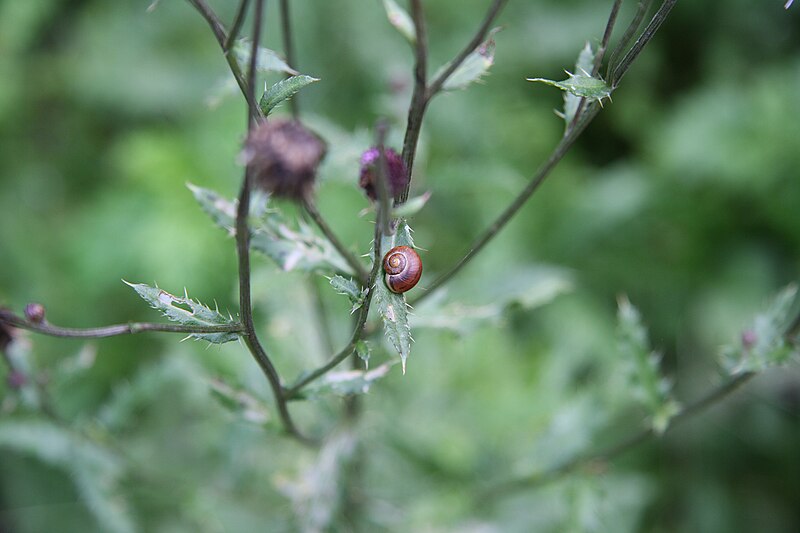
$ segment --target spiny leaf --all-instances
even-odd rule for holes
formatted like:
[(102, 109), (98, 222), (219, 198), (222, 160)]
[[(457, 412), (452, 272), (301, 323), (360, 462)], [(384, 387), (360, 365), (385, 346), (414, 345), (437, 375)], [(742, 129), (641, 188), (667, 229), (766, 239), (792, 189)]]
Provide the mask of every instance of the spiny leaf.
[(330, 280), (330, 284), (337, 293), (347, 296), (353, 305), (351, 312), (353, 312), (362, 306), (368, 293), (368, 289), (359, 287), (359, 286), (352, 278), (348, 279), (338, 275), (331, 277)]
[(330, 372), (315, 382), (306, 389), (306, 394), (316, 396), (331, 393), (338, 395), (344, 396), (356, 394), (366, 394), (373, 383), (388, 374), (391, 364), (387, 363), (368, 371), (355, 370), (349, 371)]
[(417, 214), (427, 203), (431, 196), (431, 192), (427, 192), (420, 196), (412, 198), (405, 202), (397, 206), (392, 209), (392, 218), (402, 218), (411, 217)]
[[(443, 90), (450, 90), (464, 89), (472, 83), (480, 80), (488, 71), (493, 64), (496, 45), (494, 39), (494, 35), (502, 29), (498, 27), (491, 30), (488, 35), (486, 40), (470, 53), (445, 82), (442, 86)], [(434, 76), (435, 79), (448, 68), (449, 64), (445, 64)]]
[(786, 340), (787, 328), (791, 321), (796, 299), (798, 289), (796, 285), (792, 284), (781, 291), (766, 310), (755, 317), (742, 334), (740, 342), (735, 345), (722, 348), (722, 364), (729, 374), (734, 375), (746, 372), (758, 372), (774, 366), (781, 366), (792, 360), (800, 360), (800, 352), (796, 342), (790, 342)]
[[(152, 287), (145, 284), (135, 284), (122, 280), (128, 285), (134, 289), (141, 297), (155, 309), (159, 310), (169, 320), (188, 326), (205, 326), (232, 325), (236, 322), (230, 317), (226, 317), (217, 310), (213, 310), (197, 301), (190, 299), (186, 293), (184, 297), (178, 297), (156, 287)], [(233, 332), (220, 332), (218, 333), (195, 333), (188, 336), (192, 338), (205, 340), (211, 343), (218, 344), (232, 341), (238, 339), (238, 334)]]
[(662, 434), (667, 428), (672, 417), (680, 412), (680, 406), (671, 396), (671, 381), (661, 376), (659, 365), (661, 356), (650, 348), (647, 331), (642, 322), (638, 311), (627, 298), (620, 298), (618, 305), (618, 338), (619, 348), (629, 369), (629, 374), (633, 387), (633, 392), (649, 412), (651, 428), (658, 434)]
[[(581, 98), (566, 90), (563, 97), (564, 99), (564, 109), (563, 113), (556, 113), (564, 119), (567, 128), (571, 124), (577, 112)], [(589, 42), (587, 42), (579, 54), (576, 64), (576, 72), (592, 72), (595, 55)]]
[(412, 19), (407, 12), (403, 9), (393, 0), (383, 0), (384, 7), (389, 21), (406, 39), (412, 45), (416, 43), (416, 30)]
[[(299, 73), (292, 68), (272, 50), (262, 47), (258, 47), (256, 62), (256, 70), (259, 72), (284, 72), (293, 75), (299, 75)], [(252, 45), (250, 41), (246, 39), (240, 39), (233, 46), (232, 52), (242, 71), (246, 71), (249, 64)]]
[[(251, 234), (251, 248), (264, 254), (276, 262), (280, 268), (286, 271), (297, 269), (302, 271), (327, 273), (334, 272), (352, 273), (352, 269), (328, 240), (319, 236), (305, 223), (299, 221), (297, 229), (293, 229), (279, 210), (270, 208), (267, 196), (254, 194), (251, 203), (249, 226)], [(213, 191), (189, 184), (189, 188), (202, 208), (216, 224), (224, 229), (231, 235), (235, 235), (235, 221), (237, 202), (225, 199)]]
[(544, 83), (568, 92), (577, 97), (596, 101), (602, 104), (602, 99), (611, 97), (611, 89), (602, 78), (595, 78), (585, 71), (580, 71), (576, 75), (566, 71), (570, 78), (559, 82), (542, 78), (527, 78), (527, 81)]
[(264, 115), (267, 116), (281, 103), (292, 98), (299, 90), (308, 85), (321, 80), (305, 75), (296, 75), (277, 82), (265, 91), (259, 102), (259, 106)]
[[(402, 365), (403, 373), (405, 373), (407, 358), (409, 354), (412, 340), (410, 332), (407, 305), (404, 294), (397, 294), (389, 290), (382, 275), (375, 283), (373, 298), (373, 305), (378, 311), (383, 321), (385, 333), (387, 337), (400, 356)], [(396, 233), (391, 236), (384, 236), (376, 246), (380, 246), (380, 253), (377, 257), (382, 257), (383, 253), (396, 246), (405, 246), (414, 247), (410, 228), (404, 220), (398, 224)]]

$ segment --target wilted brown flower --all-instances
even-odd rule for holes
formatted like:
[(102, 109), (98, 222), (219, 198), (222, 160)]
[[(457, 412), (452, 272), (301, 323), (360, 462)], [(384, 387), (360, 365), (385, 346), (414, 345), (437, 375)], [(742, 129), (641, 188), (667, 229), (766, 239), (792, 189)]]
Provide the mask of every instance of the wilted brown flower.
[(245, 164), (250, 167), (255, 186), (278, 197), (283, 197), (299, 200), (312, 191), (317, 169), (326, 152), (325, 142), (297, 121), (275, 119), (260, 124), (251, 131), (245, 143), (242, 158)]

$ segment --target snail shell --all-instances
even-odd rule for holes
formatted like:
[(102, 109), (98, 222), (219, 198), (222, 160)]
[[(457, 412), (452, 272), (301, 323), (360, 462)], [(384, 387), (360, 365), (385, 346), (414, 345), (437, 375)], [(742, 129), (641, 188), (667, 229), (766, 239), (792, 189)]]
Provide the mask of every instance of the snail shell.
[(385, 278), (387, 287), (394, 293), (403, 293), (409, 290), (415, 286), (421, 278), (422, 270), (422, 261), (418, 254), (411, 248), (407, 246), (399, 246), (390, 249), (384, 257), (383, 262), (383, 267), (386, 274)]

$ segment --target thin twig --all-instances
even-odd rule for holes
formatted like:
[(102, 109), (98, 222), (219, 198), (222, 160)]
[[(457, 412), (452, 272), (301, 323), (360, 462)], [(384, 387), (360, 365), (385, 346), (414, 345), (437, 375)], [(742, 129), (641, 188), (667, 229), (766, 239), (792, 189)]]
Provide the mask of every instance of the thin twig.
[[(250, 167), (246, 168), (238, 201), (236, 219), (236, 242), (238, 261), (240, 315), (244, 329), (242, 336), (246, 345), (265, 375), (271, 387), (281, 420), (287, 433), (303, 443), (312, 445), (313, 441), (299, 432), (292, 419), (284, 396), (280, 377), (274, 365), (257, 337), (253, 320), (251, 296), (249, 243), (250, 233), (247, 222), (250, 203), (250, 184), (251, 180)], [(264, 0), (256, 0), (252, 48), (248, 73), (248, 82), (249, 96), (254, 97), (256, 66), (256, 54), (261, 32)], [(251, 108), (248, 113), (248, 130), (253, 129), (254, 117)]]
[[(282, 38), (283, 44), (283, 49), (287, 64), (292, 68), (296, 70), (296, 60), (293, 42), (289, 0), (280, 0), (279, 6)], [(300, 113), (299, 106), (299, 95), (296, 95), (289, 100), (289, 105), (291, 113), (294, 119), (298, 118)], [(287, 73), (286, 77), (292, 76)]]
[(613, 71), (610, 81), (612, 89), (616, 88), (621, 80), (643, 49), (649, 42), (664, 22), (675, 5), (678, 0), (665, 0), (662, 4), (640, 36)]
[(305, 210), (327, 238), (354, 271), (361, 284), (366, 284), (369, 277), (369, 273), (358, 258), (343, 244), (318, 210), (312, 198), (305, 196), (302, 202)]
[(136, 322), (91, 328), (69, 328), (56, 326), (46, 322), (34, 323), (7, 310), (0, 310), (0, 322), (19, 328), (50, 336), (72, 338), (102, 338), (128, 334), (134, 334), (144, 332), (170, 332), (188, 334), (204, 334), (229, 332), (234, 333), (240, 333), (243, 329), (242, 325), (238, 323), (227, 325), (205, 326), (191, 326), (175, 324), (147, 323)]
[(242, 25), (243, 25), (247, 10), (249, 6), (249, 0), (241, 0), (236, 13), (229, 33), (223, 45), (223, 51), (226, 53), (232, 48), (241, 30)]
[(211, 28), (222, 50), (230, 70), (234, 77), (242, 93), (247, 100), (249, 108), (256, 110), (256, 117), (263, 116), (254, 98), (254, 92), (250, 91), (247, 86), (247, 82), (242, 72), (242, 70), (235, 56), (232, 52), (233, 48), (233, 43), (228, 43), (228, 35), (222, 22), (210, 6), (203, 0), (187, 0), (203, 17), (207, 22)]
[(411, 16), (414, 23), (416, 39), (414, 45), (415, 60), (414, 71), (414, 86), (408, 113), (407, 123), (401, 156), (404, 162), (408, 176), (406, 186), (397, 199), (398, 204), (407, 200), (419, 136), (424, 115), (428, 103), (427, 90), (427, 62), (428, 50), (426, 25), (421, 0), (411, 0)]
[(607, 64), (606, 79), (610, 76), (613, 69), (616, 65), (617, 57), (628, 47), (638, 31), (645, 16), (649, 10), (653, 0), (641, 0), (639, 4), (632, 20), (610, 56)]
[[(652, 428), (645, 428), (619, 441), (613, 445), (601, 451), (579, 456), (553, 467), (537, 472), (513, 478), (481, 490), (475, 501), (486, 504), (516, 491), (538, 487), (555, 481), (575, 471), (581, 470), (591, 465), (607, 463), (656, 435)], [(704, 396), (685, 407), (676, 415), (671, 420), (667, 431), (671, 431), (674, 427), (709, 408), (730, 395), (755, 376), (754, 372), (746, 372), (731, 378)]]
[(496, 236), (521, 208), (544, 181), (573, 145), (577, 139), (600, 110), (600, 106), (593, 102), (582, 115), (581, 121), (568, 131), (545, 162), (536, 172), (528, 184), (492, 224), (473, 242), (468, 251), (460, 260), (447, 271), (434, 280), (427, 288), (426, 292), (421, 293), (410, 303), (413, 305), (423, 300), (448, 281), (456, 274), (485, 246)]

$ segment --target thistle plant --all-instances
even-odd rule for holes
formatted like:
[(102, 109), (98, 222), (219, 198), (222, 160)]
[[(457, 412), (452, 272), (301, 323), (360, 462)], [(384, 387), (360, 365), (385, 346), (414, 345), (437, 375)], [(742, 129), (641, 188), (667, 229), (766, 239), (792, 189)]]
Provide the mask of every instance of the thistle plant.
[[(271, 401), (220, 376), (203, 376), (213, 396), (228, 412), (299, 444), (298, 454), (312, 454), (299, 480), (274, 482), (296, 510), (296, 527), (305, 531), (363, 529), (370, 500), (360, 474), (370, 451), (363, 444), (360, 423), (369, 391), (382, 387), (390, 376), (415, 372), (415, 329), (435, 326), (461, 335), (476, 323), (498, 325), (509, 308), (533, 309), (572, 287), (568, 274), (552, 275), (546, 288), (515, 284), (506, 296), (497, 282), (492, 300), (481, 305), (445, 299), (446, 287), (479, 256), (528, 203), (598, 115), (625, 103), (623, 96), (612, 100), (627, 74), (667, 22), (678, 0), (632, 2), (630, 12), (622, 13), (628, 2), (613, 0), (599, 40), (589, 36), (561, 82), (543, 78), (536, 72), (519, 72), (518, 79), (532, 93), (543, 94), (546, 85), (563, 91), (563, 107), (555, 112), (563, 122), (563, 135), (511, 201), (447, 264), (424, 268), (427, 277), (400, 290), (386, 285), (384, 256), (399, 247), (426, 259), (426, 244), (413, 230), (430, 235), (436, 228), (420, 228), (414, 219), (439, 195), (434, 176), (417, 195), (420, 138), (428, 111), (442, 93), (455, 98), (489, 77), (496, 62), (502, 61), (501, 25), (510, 26), (516, 21), (501, 19), (508, 0), (491, 0), (470, 38), (450, 60), (434, 70), (426, 9), (421, 0), (409, 0), (407, 6), (392, 0), (382, 0), (387, 20), (410, 46), (413, 62), (410, 98), (403, 123), (384, 118), (372, 125), (350, 185), (368, 197), (363, 236), (372, 243), (367, 251), (350, 246), (316, 203), (325, 160), (338, 141), (315, 131), (306, 117), (314, 111), (301, 99), (327, 81), (304, 72), (294, 53), (295, 33), (288, 0), (278, 2), (282, 53), (262, 47), (266, 25), (265, 0), (238, 0), (233, 18), (227, 23), (206, 0), (188, 0), (189, 6), (206, 22), (239, 91), (244, 110), (238, 194), (235, 199), (205, 186), (199, 178), (187, 191), (216, 226), (231, 236), (237, 260), (238, 308), (229, 311), (202, 302), (176, 290), (133, 281), (124, 282), (165, 320), (83, 328), (61, 327), (48, 322), (45, 305), (30, 303), (22, 314), (0, 307), (0, 349), (8, 369), (7, 384), (19, 402), (31, 406), (43, 418), (0, 425), (0, 446), (33, 451), (70, 472), (84, 501), (103, 531), (136, 531), (138, 526), (130, 503), (115, 497), (129, 469), (146, 478), (150, 473), (113, 433), (93, 423), (73, 424), (53, 404), (53, 392), (30, 365), (30, 343), (20, 330), (58, 337), (99, 338), (142, 333), (171, 332), (208, 345), (235, 343), (256, 362), (269, 388)], [(480, 481), (467, 497), (479, 514), (524, 490), (538, 488), (569, 475), (589, 477), (649, 438), (658, 438), (733, 393), (747, 381), (770, 368), (794, 363), (799, 358), (796, 289), (786, 288), (722, 355), (722, 378), (700, 398), (682, 398), (660, 355), (663, 347), (653, 346), (642, 316), (627, 297), (620, 297), (615, 351), (619, 359), (610, 380), (622, 378), (622, 391), (613, 401), (624, 405), (642, 423), (610, 443), (577, 450), (572, 455)], [(329, 280), (329, 290), (347, 299), (350, 326), (343, 346), (332, 346), (324, 359), (294, 375), (281, 368), (253, 295), (253, 277), (258, 268), (253, 252), (263, 255), (283, 272), (298, 271)], [(309, 400), (344, 397), (335, 417)], [(119, 418), (111, 408), (97, 417), (110, 429)], [(277, 73), (284, 78), (261, 88), (262, 80)], [(321, 318), (322, 330), (342, 322)], [(592, 445), (596, 435), (591, 428), (581, 428)], [(156, 369), (147, 380), (169, 379)], [(55, 452), (41, 445), (45, 441), (59, 443)], [(430, 457), (431, 468), (449, 474)], [(402, 137), (397, 151), (388, 144)], [(139, 394), (132, 385), (127, 398)]]

